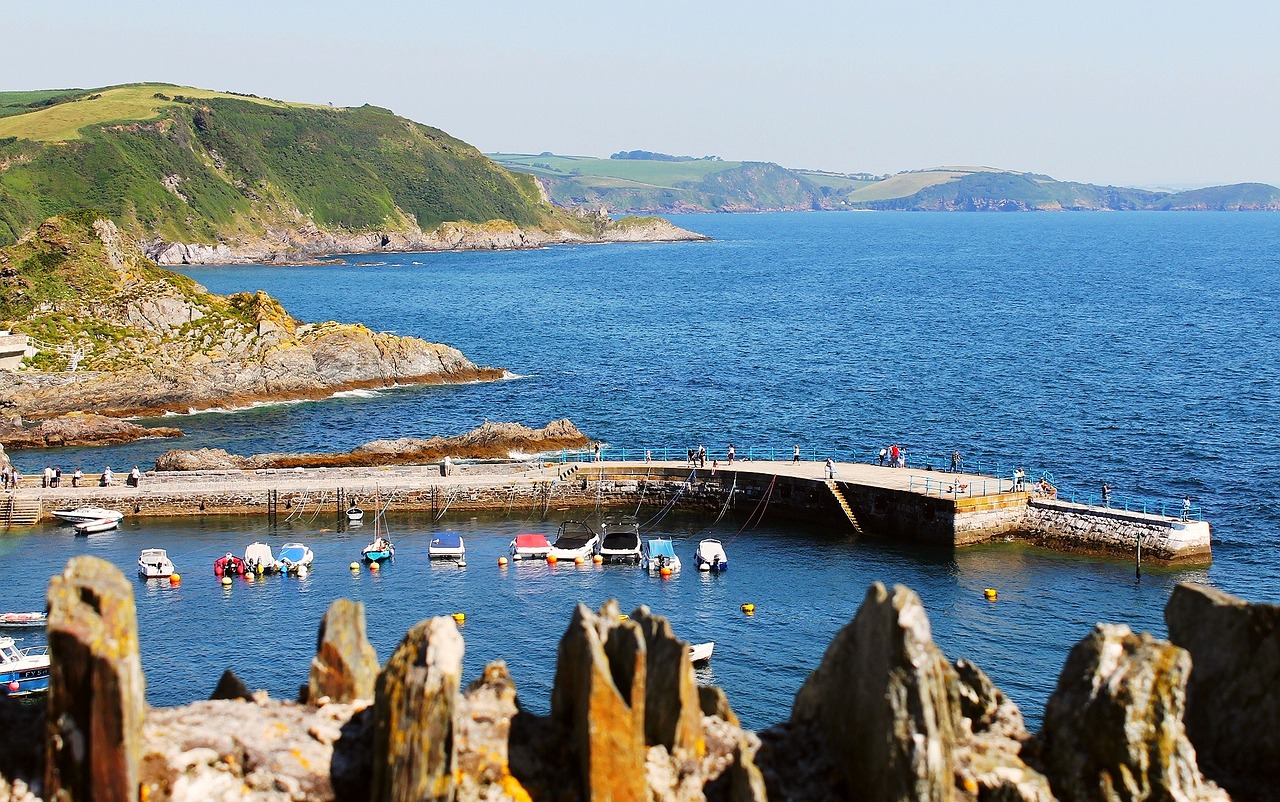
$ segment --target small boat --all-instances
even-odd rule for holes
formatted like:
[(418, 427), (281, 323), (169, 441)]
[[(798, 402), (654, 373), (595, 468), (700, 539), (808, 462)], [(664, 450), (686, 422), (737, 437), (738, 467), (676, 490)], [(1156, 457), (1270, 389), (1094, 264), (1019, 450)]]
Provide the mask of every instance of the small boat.
[(85, 535), (99, 533), (118, 528), (120, 518), (103, 518), (95, 520), (76, 523), (72, 524), (78, 535)]
[(142, 551), (138, 560), (138, 573), (143, 579), (166, 578), (171, 577), (175, 572), (175, 567), (168, 557), (165, 549), (147, 549)]
[(689, 650), (691, 661), (695, 664), (708, 662), (711, 659), (715, 645), (713, 641), (697, 644), (690, 644)]
[(394, 558), (395, 552), (394, 546), (390, 540), (382, 536), (376, 536), (373, 541), (362, 550), (362, 559), (367, 562), (378, 562), (385, 560)]
[(428, 551), (429, 559), (444, 559), (465, 560), (465, 548), (462, 537), (457, 532), (443, 532), (433, 537), (429, 544)]
[(346, 515), (348, 523), (353, 524), (362, 524), (363, 522), (364, 511), (359, 507), (354, 505), (346, 510)]
[(558, 559), (573, 560), (579, 557), (586, 559), (592, 557), (600, 543), (600, 536), (590, 526), (583, 522), (571, 521), (565, 521), (560, 524), (556, 539), (551, 545), (547, 556)]
[(602, 522), (602, 535), (598, 552), (606, 562), (629, 562), (638, 563), (641, 558), (641, 541), (639, 533), (639, 523), (634, 516), (608, 516)]
[(47, 622), (47, 615), (43, 612), (12, 612), (8, 613), (0, 613), (0, 627), (29, 627), (44, 626)]
[(224, 556), (217, 559), (214, 564), (214, 570), (215, 576), (221, 577), (242, 576), (246, 573), (247, 567), (245, 561), (239, 557), (231, 553), (226, 553)]
[(281, 570), (281, 566), (275, 558), (269, 545), (261, 542), (254, 542), (245, 549), (244, 560), (247, 571), (259, 574), (267, 574), (276, 573)]
[(660, 572), (664, 568), (674, 572), (681, 570), (681, 561), (675, 552), (670, 538), (653, 538), (646, 541), (643, 546), (640, 561), (643, 568), (650, 572)]
[(0, 695), (13, 697), (48, 691), (50, 660), (47, 646), (19, 649), (14, 638), (0, 635)]
[(706, 539), (699, 542), (695, 556), (695, 562), (698, 570), (720, 572), (728, 569), (728, 559), (721, 542), (715, 539)]
[(55, 510), (50, 513), (65, 523), (71, 524), (98, 521), (109, 519), (117, 521), (123, 518), (124, 514), (118, 511), (104, 508), (92, 507), (80, 507), (72, 509)]
[(300, 543), (288, 543), (281, 547), (279, 554), (279, 560), (285, 571), (303, 576), (309, 571), (314, 555), (311, 549)]
[(510, 544), (511, 560), (540, 559), (545, 559), (552, 547), (544, 535), (533, 533), (517, 534)]

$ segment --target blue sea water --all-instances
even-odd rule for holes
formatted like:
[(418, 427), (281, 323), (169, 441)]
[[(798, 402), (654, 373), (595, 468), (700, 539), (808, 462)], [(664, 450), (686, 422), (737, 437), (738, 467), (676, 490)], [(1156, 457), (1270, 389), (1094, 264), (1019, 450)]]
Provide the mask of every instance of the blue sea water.
[[(141, 547), (167, 546), (187, 577), (181, 588), (137, 586), (150, 701), (167, 705), (205, 696), (223, 667), (234, 666), (251, 685), (289, 696), (304, 679), (318, 619), (330, 599), (346, 594), (369, 603), (371, 636), (384, 659), (412, 621), (429, 614), (465, 610), (470, 676), (488, 659), (507, 658), (528, 707), (545, 710), (559, 635), (575, 602), (650, 603), (688, 639), (718, 641), (706, 680), (722, 684), (749, 727), (784, 719), (793, 693), (874, 580), (907, 584), (922, 594), (943, 650), (983, 666), (1035, 723), (1070, 646), (1101, 620), (1163, 634), (1162, 610), (1174, 582), (1201, 580), (1258, 601), (1280, 601), (1280, 504), (1271, 485), (1280, 473), (1280, 217), (1268, 214), (1168, 213), (979, 215), (833, 214), (677, 216), (674, 222), (715, 237), (713, 242), (566, 247), (524, 252), (367, 255), (317, 267), (199, 267), (184, 271), (215, 292), (266, 289), (302, 320), (340, 319), (456, 345), (477, 362), (506, 368), (523, 378), (499, 383), (382, 391), (376, 395), (165, 419), (189, 433), (181, 447), (214, 446), (236, 451), (343, 450), (375, 438), (459, 433), (489, 418), (539, 425), (562, 415), (612, 445), (756, 449), (802, 443), (808, 452), (862, 460), (892, 441), (923, 457), (960, 449), (969, 461), (1051, 471), (1063, 489), (1089, 494), (1107, 480), (1120, 496), (1175, 500), (1189, 493), (1214, 525), (1215, 562), (1206, 569), (1147, 569), (1136, 583), (1131, 561), (1059, 555), (1017, 544), (995, 544), (953, 552), (877, 541), (847, 542), (835, 533), (774, 519), (738, 535), (746, 510), (715, 528), (731, 544), (732, 571), (714, 579), (686, 572), (666, 583), (626, 569), (495, 568), (494, 561), (514, 532), (549, 528), (537, 521), (391, 518), (400, 549), (396, 564), (380, 576), (347, 572), (363, 536), (323, 532), (333, 521), (294, 519), (291, 535), (266, 533), (260, 520), (136, 521), (114, 536), (84, 539), (53, 528), (0, 542), (9, 609), (38, 609), (47, 579), (73, 552), (97, 552), (130, 572)], [(213, 582), (211, 560), (253, 540), (307, 539), (321, 566), (306, 581), (276, 579), (224, 591)], [(13, 455), (22, 468), (147, 464), (173, 443), (146, 441), (126, 446)], [(424, 545), (438, 525), (462, 530), (473, 555), (468, 569), (427, 565)], [(687, 560), (705, 520), (684, 517), (661, 522)], [(995, 605), (981, 598), (988, 585), (1001, 591)], [(749, 619), (738, 610), (748, 600), (758, 607)]]

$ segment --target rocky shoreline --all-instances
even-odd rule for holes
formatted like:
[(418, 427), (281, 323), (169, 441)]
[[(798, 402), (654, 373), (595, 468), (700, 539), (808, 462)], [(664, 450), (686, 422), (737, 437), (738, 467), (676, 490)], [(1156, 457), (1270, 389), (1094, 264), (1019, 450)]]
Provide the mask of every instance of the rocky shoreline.
[(164, 710), (146, 707), (132, 585), (112, 564), (80, 555), (50, 582), (48, 605), (52, 667), (47, 722), (44, 708), (0, 703), (0, 799), (96, 798), (192, 801), (216, 798), (263, 800), (398, 799), (681, 802), (822, 802), (838, 799), (915, 802), (1101, 802), (1149, 800), (1217, 802), (1271, 799), (1277, 786), (1280, 745), (1274, 726), (1280, 705), (1280, 610), (1190, 583), (1177, 586), (1165, 610), (1170, 642), (1122, 626), (1100, 623), (1071, 649), (1037, 733), (1027, 731), (1019, 708), (970, 661), (948, 659), (933, 641), (927, 612), (913, 590), (875, 583), (801, 688), (785, 721), (757, 734), (742, 728), (722, 689), (697, 685), (688, 648), (663, 617), (642, 606), (626, 616), (612, 600), (594, 612), (579, 603), (560, 641), (548, 717), (524, 710), (503, 662), (493, 662), (465, 689), (461, 680), (465, 643), (456, 620), (444, 616), (415, 624), (383, 665), (367, 639), (363, 604), (338, 598), (320, 623), (316, 654), (297, 702), (272, 700), (226, 672), (209, 701)]
[(33, 426), (25, 426), (20, 416), (0, 422), (0, 461), (3, 461), (4, 449), (24, 449), (74, 447), (120, 444), (147, 438), (175, 438), (185, 436), (181, 430), (173, 427), (144, 427), (126, 420), (83, 412), (72, 412), (53, 418), (46, 419)]

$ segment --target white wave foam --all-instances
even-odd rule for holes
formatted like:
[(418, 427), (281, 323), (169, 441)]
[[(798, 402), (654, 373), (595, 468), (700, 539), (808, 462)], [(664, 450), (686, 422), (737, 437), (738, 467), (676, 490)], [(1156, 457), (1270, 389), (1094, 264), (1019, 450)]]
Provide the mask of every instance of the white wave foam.
[(361, 389), (353, 389), (351, 390), (335, 392), (329, 397), (334, 398), (372, 398), (377, 397), (381, 394), (375, 390)]

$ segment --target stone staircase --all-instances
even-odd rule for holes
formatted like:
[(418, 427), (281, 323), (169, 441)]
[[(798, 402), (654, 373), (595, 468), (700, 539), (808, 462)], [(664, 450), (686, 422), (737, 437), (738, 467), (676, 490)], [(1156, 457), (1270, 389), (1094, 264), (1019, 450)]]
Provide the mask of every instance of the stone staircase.
[(33, 525), (38, 522), (43, 513), (43, 506), (40, 498), (20, 498), (10, 495), (0, 501), (0, 518), (4, 523), (5, 527), (24, 526)]
[(572, 464), (574, 465), (568, 466), (560, 471), (557, 478), (558, 481), (563, 481), (569, 478), (579, 471), (582, 466), (579, 464)]
[(832, 479), (827, 479), (824, 483), (831, 493), (840, 508), (851, 525), (855, 533), (861, 537), (864, 533), (862, 527), (849, 503), (840, 489), (838, 483)]

